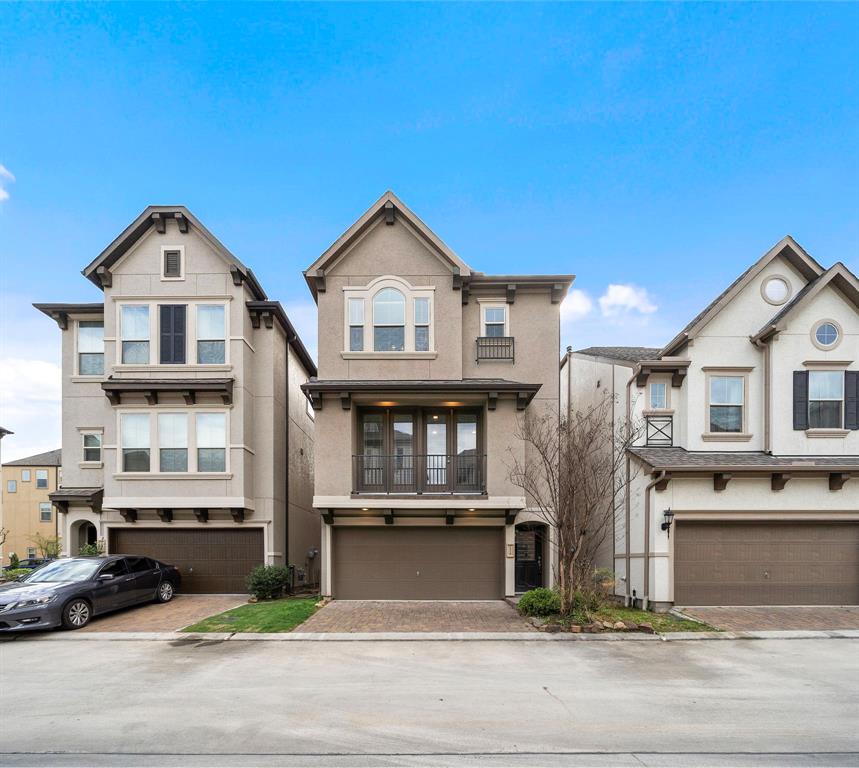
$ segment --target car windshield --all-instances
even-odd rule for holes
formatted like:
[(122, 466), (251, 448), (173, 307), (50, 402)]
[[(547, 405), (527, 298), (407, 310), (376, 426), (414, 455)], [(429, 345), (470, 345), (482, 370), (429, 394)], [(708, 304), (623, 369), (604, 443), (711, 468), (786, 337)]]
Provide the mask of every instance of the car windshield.
[(91, 578), (103, 562), (98, 560), (58, 560), (41, 567), (22, 579), (25, 583), (70, 582), (83, 581)]

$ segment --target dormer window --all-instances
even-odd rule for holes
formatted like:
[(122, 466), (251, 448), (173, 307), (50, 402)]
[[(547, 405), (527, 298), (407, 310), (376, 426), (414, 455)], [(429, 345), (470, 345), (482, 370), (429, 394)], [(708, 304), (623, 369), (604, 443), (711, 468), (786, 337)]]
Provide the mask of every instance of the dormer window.
[(184, 279), (184, 246), (166, 247), (162, 247), (162, 280), (180, 280)]

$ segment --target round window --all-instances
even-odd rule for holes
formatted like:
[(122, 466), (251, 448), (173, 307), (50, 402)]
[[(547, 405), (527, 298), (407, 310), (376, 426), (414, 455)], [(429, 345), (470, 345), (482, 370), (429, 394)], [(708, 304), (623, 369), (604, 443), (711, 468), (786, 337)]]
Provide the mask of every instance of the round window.
[(838, 329), (832, 322), (823, 322), (815, 329), (815, 337), (820, 345), (828, 347), (833, 345), (838, 341), (839, 335)]
[(763, 296), (770, 304), (782, 304), (789, 298), (791, 289), (788, 283), (784, 278), (778, 277), (771, 277), (763, 284)]

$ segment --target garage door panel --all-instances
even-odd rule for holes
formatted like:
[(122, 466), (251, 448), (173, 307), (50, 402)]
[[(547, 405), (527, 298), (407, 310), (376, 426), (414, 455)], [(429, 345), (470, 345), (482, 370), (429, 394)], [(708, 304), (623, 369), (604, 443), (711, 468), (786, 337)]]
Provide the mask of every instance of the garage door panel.
[(182, 575), (181, 591), (188, 593), (246, 594), (246, 579), (251, 570), (264, 562), (263, 530), (259, 528), (231, 529), (140, 529), (115, 529), (110, 531), (110, 551), (116, 553), (145, 555), (179, 567)]
[(675, 603), (679, 605), (859, 604), (859, 525), (848, 523), (705, 523), (680, 521), (677, 525), (674, 554), (675, 578)]
[(352, 528), (344, 527), (333, 530), (333, 547), (334, 597), (342, 599), (497, 599), (504, 596), (504, 541), (502, 528)]

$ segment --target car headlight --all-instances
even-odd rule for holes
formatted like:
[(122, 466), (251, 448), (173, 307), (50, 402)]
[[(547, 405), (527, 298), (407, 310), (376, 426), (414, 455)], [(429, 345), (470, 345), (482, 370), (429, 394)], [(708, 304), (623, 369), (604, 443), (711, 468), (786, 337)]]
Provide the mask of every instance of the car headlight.
[(19, 601), (8, 606), (7, 610), (17, 609), (42, 605), (52, 602), (55, 598), (55, 596), (46, 596), (46, 597), (26, 599)]

